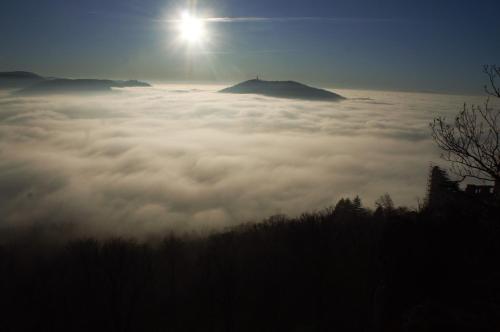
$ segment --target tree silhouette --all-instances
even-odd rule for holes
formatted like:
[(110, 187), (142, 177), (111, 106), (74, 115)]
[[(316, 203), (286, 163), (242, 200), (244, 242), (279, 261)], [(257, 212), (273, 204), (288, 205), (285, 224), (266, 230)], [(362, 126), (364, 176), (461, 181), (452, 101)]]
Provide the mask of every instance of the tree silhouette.
[[(456, 117), (453, 123), (448, 123), (444, 117), (438, 117), (430, 124), (433, 139), (442, 152), (442, 159), (451, 162), (451, 171), (463, 180), (467, 178), (473, 178), (486, 181), (494, 181), (497, 187), (500, 183), (500, 109), (491, 107), (488, 99), (483, 106), (465, 105), (463, 109)], [(489, 85), (484, 88), (491, 97), (500, 98), (500, 89), (495, 82), (500, 75), (500, 69), (496, 66), (484, 66), (484, 72), (489, 76)]]
[(375, 202), (375, 206), (378, 208), (380, 208), (385, 211), (390, 212), (394, 211), (395, 209), (393, 201), (391, 197), (388, 193), (385, 193), (385, 194), (379, 197)]
[(484, 88), (487, 94), (491, 96), (497, 97), (500, 98), (500, 87), (497, 86), (496, 81), (500, 76), (500, 67), (499, 67), (495, 65), (485, 65), (483, 68), (483, 72), (487, 75), (489, 80), (489, 84), (485, 85)]

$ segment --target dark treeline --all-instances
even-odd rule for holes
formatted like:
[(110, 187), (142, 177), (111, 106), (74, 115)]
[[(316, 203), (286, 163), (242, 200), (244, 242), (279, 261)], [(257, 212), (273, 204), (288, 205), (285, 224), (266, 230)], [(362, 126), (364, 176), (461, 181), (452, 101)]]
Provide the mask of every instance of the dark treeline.
[(415, 211), (393, 207), (389, 197), (384, 197), (374, 212), (363, 208), (359, 199), (343, 199), (334, 208), (293, 218), (274, 216), (260, 223), (244, 225), (206, 237), (187, 237), (167, 236), (159, 243), (147, 243), (124, 239), (93, 240), (85, 239), (48, 249), (41, 244), (26, 248), (12, 244), (0, 246), (0, 331), (7, 331), (339, 331), (497, 331), (500, 327), (500, 215), (495, 206), (450, 206), (436, 214), (426, 209)]

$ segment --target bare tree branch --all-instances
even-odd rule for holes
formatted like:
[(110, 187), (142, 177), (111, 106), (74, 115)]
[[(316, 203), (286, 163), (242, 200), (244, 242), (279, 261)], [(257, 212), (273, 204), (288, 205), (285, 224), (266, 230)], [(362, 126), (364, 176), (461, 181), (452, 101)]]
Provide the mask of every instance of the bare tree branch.
[[(438, 117), (430, 124), (433, 139), (442, 151), (442, 158), (451, 163), (451, 171), (463, 181), (467, 178), (473, 178), (485, 181), (500, 182), (500, 110), (491, 107), (488, 98), (483, 106), (468, 106), (464, 104), (463, 110), (457, 115), (453, 122), (449, 123), (444, 117)], [(500, 90), (495, 82), (500, 75), (500, 67), (493, 66), (484, 66), (483, 71), (488, 76), (489, 86), (485, 86), (486, 92), (491, 96), (500, 98)]]
[(485, 89), (486, 93), (492, 96), (500, 98), (500, 89), (498, 86), (497, 88), (496, 80), (500, 75), (500, 67), (499, 67), (495, 65), (485, 65), (483, 68), (483, 72), (488, 76), (489, 82), (489, 86), (485, 85)]

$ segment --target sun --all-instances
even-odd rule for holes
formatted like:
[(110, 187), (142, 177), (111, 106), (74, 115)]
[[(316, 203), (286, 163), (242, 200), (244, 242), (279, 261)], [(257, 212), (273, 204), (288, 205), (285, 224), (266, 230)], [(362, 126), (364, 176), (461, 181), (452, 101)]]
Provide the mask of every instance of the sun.
[(182, 13), (181, 18), (179, 21), (178, 29), (179, 29), (181, 39), (186, 42), (190, 44), (196, 44), (200, 43), (204, 41), (206, 37), (206, 32), (205, 25), (203, 20), (193, 15), (186, 11)]

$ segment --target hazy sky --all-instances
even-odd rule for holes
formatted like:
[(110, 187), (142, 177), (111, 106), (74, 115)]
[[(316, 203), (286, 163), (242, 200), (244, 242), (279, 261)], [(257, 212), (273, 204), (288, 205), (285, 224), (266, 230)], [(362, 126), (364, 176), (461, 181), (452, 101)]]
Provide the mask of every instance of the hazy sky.
[[(269, 79), (292, 79), (325, 86), (384, 89), (405, 89), (430, 91), (480, 92), (484, 79), (480, 71), (483, 64), (500, 63), (500, 0), (457, 1), (439, 0), (382, 0), (207, 0), (203, 1), (131, 0), (1, 0), (0, 7), (0, 70), (32, 70), (44, 75), (80, 77), (132, 78), (168, 81), (207, 81), (228, 82), (249, 78), (257, 74)], [(183, 9), (192, 7), (205, 17), (234, 17), (232, 21), (207, 23), (207, 39), (202, 47), (187, 51), (187, 46), (175, 42), (177, 37), (168, 20), (175, 19)]]

